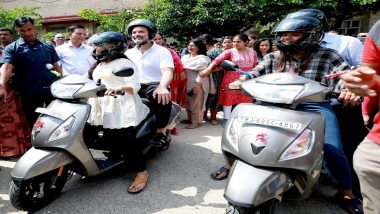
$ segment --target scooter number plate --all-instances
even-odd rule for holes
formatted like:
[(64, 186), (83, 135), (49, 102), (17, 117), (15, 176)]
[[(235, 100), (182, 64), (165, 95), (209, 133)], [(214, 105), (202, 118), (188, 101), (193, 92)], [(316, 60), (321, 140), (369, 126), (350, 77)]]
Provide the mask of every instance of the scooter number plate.
[(256, 124), (270, 126), (283, 128), (288, 129), (297, 130), (301, 130), (302, 126), (302, 124), (297, 122), (287, 121), (270, 119), (253, 117), (239, 117), (239, 122), (251, 123)]

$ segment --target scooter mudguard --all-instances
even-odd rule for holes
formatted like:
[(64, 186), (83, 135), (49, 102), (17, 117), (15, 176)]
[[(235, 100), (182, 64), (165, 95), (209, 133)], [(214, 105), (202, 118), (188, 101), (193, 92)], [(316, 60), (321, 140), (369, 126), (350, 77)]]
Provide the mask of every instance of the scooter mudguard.
[(228, 202), (239, 206), (248, 208), (257, 206), (271, 199), (276, 198), (283, 192), (289, 189), (293, 185), (289, 176), (284, 173), (280, 171), (270, 170), (257, 168), (238, 160), (236, 160), (230, 171), (230, 176), (225, 191), (224, 196)]
[(60, 151), (42, 150), (33, 147), (27, 151), (18, 161), (13, 169), (12, 168), (11, 175), (12, 179), (17, 180), (25, 180), (37, 176), (73, 162), (73, 158), (68, 154), (66, 152)]

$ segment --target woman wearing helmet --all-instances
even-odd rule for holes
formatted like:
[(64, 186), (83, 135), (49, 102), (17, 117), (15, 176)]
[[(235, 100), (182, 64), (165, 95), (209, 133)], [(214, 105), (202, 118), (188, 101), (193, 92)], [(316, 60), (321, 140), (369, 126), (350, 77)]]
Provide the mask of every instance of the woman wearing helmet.
[[(280, 22), (274, 30), (275, 38), (275, 43), (280, 51), (270, 53), (264, 56), (264, 60), (252, 70), (251, 78), (270, 73), (279, 72), (289, 72), (320, 82), (321, 84), (339, 91), (338, 79), (326, 79), (326, 75), (340, 71), (346, 70), (350, 68), (341, 56), (334, 50), (321, 47), (318, 45), (320, 36), (322, 32), (321, 26), (319, 20), (309, 17), (294, 17), (292, 18), (286, 18)], [(350, 213), (363, 213), (360, 199), (356, 199), (351, 189), (352, 187), (351, 170), (346, 157), (343, 151), (340, 140), (339, 125), (335, 115), (329, 103), (305, 103), (297, 106), (297, 109), (304, 110), (317, 111), (324, 116), (325, 122), (324, 158), (335, 180), (337, 181), (339, 189), (338, 194), (342, 196), (351, 206)], [(240, 88), (241, 82), (245, 80), (246, 76), (241, 76), (238, 81), (233, 82), (228, 86), (231, 88)], [(354, 99), (354, 95), (350, 98)]]
[[(113, 148), (117, 151), (120, 151), (120, 146), (126, 155), (128, 161), (132, 163), (134, 168), (138, 172), (133, 184), (128, 188), (128, 192), (133, 193), (141, 192), (145, 187), (148, 180), (148, 173), (146, 169), (146, 162), (143, 156), (142, 151), (138, 144), (133, 139), (131, 134), (134, 127), (138, 125), (149, 114), (149, 108), (143, 104), (141, 99), (137, 93), (141, 86), (138, 81), (136, 66), (123, 54), (126, 48), (126, 42), (122, 33), (112, 32), (105, 32), (91, 38), (89, 42), (93, 45), (95, 49), (93, 55), (97, 62), (90, 70), (88, 74), (90, 78), (96, 81), (101, 80), (101, 83), (105, 85), (107, 89), (104, 95), (113, 95), (121, 91), (125, 93), (123, 96), (107, 96), (95, 98), (90, 98), (88, 102), (91, 106), (91, 110), (88, 122), (94, 126), (103, 126), (103, 136), (102, 141), (106, 142), (110, 142), (118, 148)], [(121, 70), (126, 67), (133, 68), (135, 72), (132, 76), (126, 77), (120, 77), (113, 75), (112, 71), (117, 70)]]

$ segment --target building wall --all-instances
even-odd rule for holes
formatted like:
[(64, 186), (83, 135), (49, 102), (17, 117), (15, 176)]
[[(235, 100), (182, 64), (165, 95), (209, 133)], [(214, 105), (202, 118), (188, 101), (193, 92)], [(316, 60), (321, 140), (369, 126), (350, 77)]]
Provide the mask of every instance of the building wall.
[(380, 11), (376, 12), (378, 13), (371, 13), (371, 17), (369, 25), (369, 27), (372, 27), (379, 19), (380, 21)]
[(142, 8), (149, 0), (0, 0), (0, 4), (3, 8), (8, 9), (19, 7), (40, 7), (39, 12), (42, 17), (60, 16), (73, 15), (78, 15), (79, 11), (83, 9), (94, 9), (99, 12), (107, 12), (118, 11), (124, 8)]

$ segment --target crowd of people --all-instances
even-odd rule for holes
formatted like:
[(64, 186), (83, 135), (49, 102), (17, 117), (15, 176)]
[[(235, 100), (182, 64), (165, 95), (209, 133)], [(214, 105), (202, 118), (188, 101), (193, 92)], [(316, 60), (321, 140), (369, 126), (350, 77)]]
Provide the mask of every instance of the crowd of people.
[[(242, 82), (248, 79), (275, 72), (290, 72), (316, 81), (341, 93), (339, 98), (322, 104), (308, 103), (299, 105), (297, 109), (320, 112), (324, 117), (326, 128), (324, 150), (326, 165), (338, 187), (337, 196), (349, 213), (364, 213), (380, 213), (379, 200), (379, 117), (378, 113), (379, 101), (377, 93), (379, 89), (379, 31), (380, 22), (376, 23), (369, 34), (363, 49), (362, 43), (354, 37), (325, 33), (328, 28), (327, 19), (323, 12), (315, 9), (304, 9), (287, 15), (277, 26), (274, 31), (275, 39), (259, 38), (255, 35), (240, 33), (233, 36), (226, 36), (218, 41), (209, 33), (190, 40), (182, 51), (174, 50), (165, 46), (163, 35), (150, 20), (142, 19), (133, 20), (127, 27), (127, 35), (132, 43), (127, 43), (127, 39), (122, 33), (106, 32), (95, 35), (85, 43), (88, 35), (85, 28), (79, 24), (68, 27), (69, 41), (65, 42), (63, 33), (55, 34), (54, 46), (40, 41), (37, 37), (33, 19), (24, 16), (14, 21), (15, 29), (21, 38), (12, 43), (12, 29), (0, 28), (1, 55), (0, 64), (0, 99), (5, 100), (8, 93), (6, 86), (11, 78), (16, 82), (15, 87), (22, 100), (24, 112), (30, 128), (38, 116), (34, 111), (37, 107), (48, 105), (53, 98), (49, 89), (51, 84), (61, 76), (73, 74), (86, 75), (93, 80), (112, 75), (110, 79), (102, 81), (108, 88), (106, 94), (113, 94), (122, 90), (128, 95), (116, 99), (107, 97), (89, 99), (92, 108), (88, 123), (92, 125), (102, 125), (105, 129), (104, 136), (117, 141), (128, 138), (129, 130), (138, 125), (147, 115), (149, 108), (141, 102), (141, 98), (147, 98), (153, 106), (157, 121), (157, 133), (151, 144), (163, 146), (167, 142), (167, 134), (181, 135), (177, 126), (168, 133), (165, 127), (170, 116), (171, 102), (176, 102), (186, 110), (187, 118), (181, 121), (187, 130), (201, 128), (204, 121), (208, 121), (213, 125), (224, 124), (237, 104), (254, 102), (253, 97), (248, 97), (235, 90), (225, 90), (229, 88), (239, 88)], [(134, 181), (128, 188), (129, 193), (138, 193), (145, 189), (149, 176), (141, 149), (135, 145), (128, 145), (128, 156), (137, 173)], [(361, 142), (355, 142), (349, 137), (344, 137), (344, 133), (355, 130), (359, 137), (357, 141), (361, 141), (367, 133), (364, 124), (372, 120), (374, 125), (368, 136), (360, 145), (355, 153), (355, 170), (359, 176), (360, 186), (364, 201), (364, 206), (355, 191), (354, 181), (356, 176), (352, 171), (352, 155), (343, 147), (356, 146)], [(117, 77), (110, 74), (111, 69), (125, 65), (134, 68), (136, 73), (130, 77)], [(222, 167), (211, 174), (213, 180), (222, 180), (228, 177), (231, 166), (226, 161)], [(220, 65), (225, 60), (233, 61), (246, 75), (223, 69)], [(324, 76), (352, 69), (355, 66), (360, 68), (342, 77), (344, 81), (337, 79), (329, 79)], [(46, 70), (46, 63), (52, 64), (58, 76)], [(367, 96), (363, 104), (363, 118), (358, 96)], [(223, 121), (218, 121), (217, 112), (223, 112)], [(372, 114), (377, 114), (373, 120)]]

